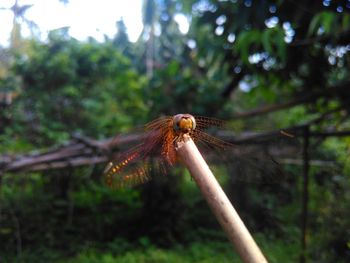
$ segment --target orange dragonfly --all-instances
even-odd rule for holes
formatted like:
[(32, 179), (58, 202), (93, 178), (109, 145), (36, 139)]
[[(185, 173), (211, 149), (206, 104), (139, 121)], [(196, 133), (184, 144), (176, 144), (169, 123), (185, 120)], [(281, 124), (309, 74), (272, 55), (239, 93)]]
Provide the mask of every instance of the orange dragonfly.
[(157, 164), (164, 174), (168, 166), (172, 166), (178, 161), (175, 148), (175, 144), (184, 134), (188, 134), (195, 142), (200, 141), (205, 144), (216, 147), (223, 148), (233, 145), (210, 135), (202, 131), (208, 127), (215, 126), (221, 127), (225, 122), (217, 119), (199, 116), (196, 118), (189, 114), (178, 114), (174, 116), (168, 116), (157, 119), (145, 125), (146, 134), (143, 142), (113, 161), (109, 162), (104, 172), (105, 183), (112, 188), (118, 188), (127, 186), (131, 186), (143, 183), (151, 179), (150, 173), (153, 167), (147, 161), (149, 157), (161, 157)]
[(146, 133), (143, 142), (123, 154), (113, 161), (109, 162), (104, 171), (104, 176), (106, 184), (112, 188), (119, 188), (132, 186), (144, 183), (150, 180), (153, 167), (149, 160), (153, 157), (161, 157), (156, 162), (159, 167), (155, 168), (165, 174), (168, 168), (178, 162), (175, 146), (176, 141), (181, 139), (184, 134), (188, 134), (195, 142), (199, 142), (209, 148), (224, 149), (236, 147), (235, 145), (210, 135), (203, 130), (213, 126), (222, 127), (225, 123), (224, 121), (212, 118), (199, 116), (195, 117), (189, 114), (176, 114), (178, 115), (162, 117), (151, 122), (145, 125)]

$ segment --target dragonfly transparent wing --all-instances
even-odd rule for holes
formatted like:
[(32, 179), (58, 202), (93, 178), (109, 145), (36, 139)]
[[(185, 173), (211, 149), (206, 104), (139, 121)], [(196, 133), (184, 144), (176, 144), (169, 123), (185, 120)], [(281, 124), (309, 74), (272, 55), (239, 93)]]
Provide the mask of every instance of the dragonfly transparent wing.
[[(118, 156), (108, 163), (104, 171), (104, 175), (105, 183), (111, 188), (116, 189), (126, 187), (130, 187), (147, 182), (152, 178), (152, 173), (156, 170), (160, 170), (164, 171), (166, 166), (165, 161), (162, 157), (163, 134), (164, 133), (156, 129), (151, 129), (146, 134), (145, 138), (142, 143), (136, 146), (130, 150)], [(157, 165), (151, 160), (157, 157)], [(162, 123), (157, 123), (157, 127)]]
[(150, 179), (149, 170), (148, 172), (149, 167), (143, 163), (141, 158), (142, 154), (140, 147), (141, 146), (137, 146), (130, 151), (120, 156), (113, 161), (109, 162), (106, 167), (104, 171), (104, 179), (106, 184), (111, 188), (115, 189), (125, 187), (129, 187), (146, 182)]
[(211, 127), (224, 127), (227, 123), (227, 122), (222, 120), (208, 117), (200, 116), (195, 116), (196, 124), (197, 129), (202, 130)]
[(300, 149), (299, 141), (294, 138), (278, 134), (267, 137), (246, 143), (240, 144), (233, 144), (217, 138), (199, 130), (193, 133), (194, 141), (198, 142), (198, 146), (204, 146), (203, 153), (206, 157), (207, 161), (211, 163), (211, 165), (219, 165), (223, 164), (229, 171), (230, 175), (236, 180), (252, 183), (278, 183), (284, 180), (288, 177), (288, 173), (284, 170), (282, 165), (278, 162), (278, 157), (282, 157), (282, 151), (288, 147), (292, 149), (296, 152)]

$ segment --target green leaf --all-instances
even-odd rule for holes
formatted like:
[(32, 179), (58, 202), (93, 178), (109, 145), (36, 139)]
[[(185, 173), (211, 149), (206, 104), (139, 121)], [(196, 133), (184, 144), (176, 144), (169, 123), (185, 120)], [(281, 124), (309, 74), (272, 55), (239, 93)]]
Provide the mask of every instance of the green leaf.
[(267, 29), (262, 32), (261, 36), (261, 41), (262, 45), (266, 52), (268, 52), (271, 56), (275, 56), (279, 58), (282, 63), (285, 63), (286, 59), (286, 43), (284, 39), (284, 30), (279, 26), (275, 26), (277, 27)]
[(267, 29), (263, 31), (261, 40), (262, 42), (262, 44), (265, 50), (270, 54), (274, 53), (273, 52), (273, 48), (271, 42), (271, 36), (272, 30), (271, 29)]
[(329, 33), (332, 31), (333, 27), (336, 17), (334, 13), (328, 11), (324, 11), (314, 16), (309, 26), (308, 33), (308, 35), (312, 35), (316, 34), (319, 28), (322, 27), (327, 35)]
[(342, 24), (342, 29), (344, 30), (348, 30), (350, 26), (350, 16), (349, 14), (345, 14), (343, 15)]
[(244, 63), (249, 64), (249, 60), (248, 60), (252, 45), (255, 44), (260, 43), (261, 34), (260, 31), (256, 30), (248, 30), (250, 31), (245, 31), (240, 34), (239, 34), (235, 47), (236, 51), (240, 54), (241, 58), (244, 62)]
[(317, 32), (318, 29), (320, 25), (321, 15), (322, 14), (319, 14), (315, 15), (311, 21), (309, 26), (308, 33), (309, 36), (312, 35)]
[(284, 39), (284, 33), (282, 28), (278, 28), (277, 31), (276, 43), (277, 45), (277, 52), (278, 56), (283, 64), (284, 63), (286, 62), (286, 43)]

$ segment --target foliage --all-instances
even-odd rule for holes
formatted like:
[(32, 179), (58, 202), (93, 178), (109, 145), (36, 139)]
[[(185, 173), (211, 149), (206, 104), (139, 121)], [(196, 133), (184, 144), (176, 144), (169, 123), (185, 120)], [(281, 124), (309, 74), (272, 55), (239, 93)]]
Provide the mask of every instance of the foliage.
[[(327, 147), (328, 151), (323, 151), (327, 158), (334, 155), (338, 163), (335, 169), (326, 168), (320, 169), (314, 169), (311, 171), (313, 183), (310, 190), (311, 195), (310, 204), (310, 211), (312, 215), (310, 221), (311, 231), (315, 233), (310, 237), (311, 244), (310, 257), (316, 261), (321, 262), (329, 262), (334, 261), (345, 262), (349, 260), (350, 256), (350, 249), (348, 245), (349, 239), (349, 221), (350, 201), (350, 182), (348, 177), (349, 173), (348, 169), (349, 157), (346, 151), (347, 143), (332, 139), (328, 139), (324, 143)], [(342, 255), (342, 259), (338, 259), (338, 255)]]
[[(189, 246), (184, 247), (178, 245), (175, 249), (169, 250), (157, 248), (150, 245), (147, 246), (142, 249), (136, 250), (132, 249), (123, 253), (120, 255), (114, 255), (111, 253), (99, 253), (92, 250), (84, 252), (69, 262), (120, 262), (186, 262), (211, 262), (215, 259), (221, 262), (232, 262), (232, 258), (236, 258), (234, 262), (240, 262), (234, 254), (233, 254), (230, 246), (224, 243), (214, 242), (209, 243), (194, 243)], [(217, 251), (221, 251), (218, 256)]]
[(100, 44), (93, 40), (83, 44), (72, 39), (63, 31), (56, 31), (51, 33), (47, 44), (33, 42), (31, 51), (29, 55), (19, 55), (14, 64), (15, 73), (22, 79), (22, 92), (13, 107), (13, 123), (18, 123), (20, 127), (9, 127), (9, 133), (19, 133), (37, 146), (50, 144), (65, 141), (73, 131), (92, 135), (110, 135), (116, 132), (112, 127), (127, 127), (135, 124), (134, 118), (140, 122), (144, 119), (147, 113), (143, 99), (143, 87), (147, 82), (144, 77), (137, 75), (129, 60), (113, 47), (112, 43)]
[[(201, 260), (209, 260), (220, 251), (223, 262), (232, 258), (232, 251), (223, 234), (218, 228), (213, 217), (200, 196), (193, 182), (189, 179), (184, 181), (182, 195), (187, 206), (180, 208), (170, 207), (176, 213), (182, 212), (186, 216), (179, 219), (178, 224), (181, 230), (183, 246), (169, 250), (155, 247), (158, 242), (154, 238), (162, 240), (161, 248), (165, 245), (163, 236), (141, 236), (143, 228), (149, 229), (148, 234), (152, 232), (152, 227), (159, 227), (163, 220), (171, 217), (167, 216), (160, 217), (165, 206), (161, 205), (149, 212), (156, 216), (150, 222), (143, 216), (137, 219), (142, 213), (142, 203), (144, 199), (134, 190), (127, 190), (116, 193), (98, 184), (91, 184), (90, 178), (75, 178), (66, 196), (52, 191), (63, 183), (57, 178), (54, 186), (42, 181), (38, 174), (34, 174), (30, 177), (26, 176), (22, 180), (22, 187), (18, 188), (18, 183), (9, 176), (5, 178), (1, 199), (6, 201), (2, 206), (2, 213), (9, 225), (2, 225), (2, 243), (7, 240), (6, 247), (3, 247), (6, 257), (13, 258), (13, 248), (16, 241), (13, 234), (16, 230), (14, 218), (19, 221), (22, 235), (22, 252), (18, 260), (42, 262), (51, 261), (73, 255), (80, 251), (72, 262), (89, 260), (118, 262), (123, 260), (136, 261), (147, 259), (191, 262)], [(281, 221), (287, 223), (280, 234), (276, 233), (276, 229), (272, 229), (266, 232), (271, 239), (266, 239), (265, 235), (258, 235), (258, 243), (262, 245), (263, 250), (272, 262), (295, 262), (295, 258), (285, 255), (295, 255), (299, 252), (296, 240), (298, 233), (294, 228), (293, 223), (297, 203), (282, 206), (283, 210), (279, 215), (286, 217)], [(250, 224), (253, 212), (244, 216), (246, 223)], [(37, 229), (37, 223), (44, 227)], [(65, 244), (69, 238), (69, 247)], [(26, 233), (31, 233), (29, 240)], [(261, 199), (261, 194), (255, 197)], [(32, 221), (25, 220), (32, 217)], [(227, 252), (222, 254), (222, 249)], [(36, 229), (35, 233), (30, 229)], [(217, 247), (215, 242), (219, 242)]]
[[(324, 118), (312, 126), (312, 131), (349, 129), (349, 35), (350, 16), (348, 4), (334, 1), (208, 1), (196, 0), (186, 1), (150, 0), (144, 2), (144, 32), (136, 43), (129, 42), (123, 21), (116, 22), (118, 32), (113, 39), (106, 38), (101, 44), (92, 38), (83, 43), (71, 38), (66, 28), (50, 32), (47, 41), (21, 40), (24, 48), (7, 51), (6, 62), (0, 66), (0, 95), (10, 92), (15, 94), (12, 104), (0, 107), (0, 123), (6, 123), (0, 129), (0, 153), (17, 154), (65, 142), (73, 133), (82, 133), (95, 138), (103, 138), (142, 124), (160, 115), (184, 112), (230, 119), (238, 113), (262, 107), (294, 102), (286, 110), (246, 120), (232, 120), (232, 130), (237, 131), (257, 129), (262, 130), (303, 124), (320, 117)], [(144, 186), (113, 192), (100, 183), (101, 167), (87, 167), (38, 173), (1, 174), (0, 211), (0, 254), (10, 262), (141, 262), (232, 262), (235, 257), (217, 223), (188, 175), (176, 167), (166, 179), (159, 178)], [(307, 260), (318, 262), (348, 262), (350, 257), (349, 240), (350, 195), (349, 183), (349, 139), (322, 140), (312, 138), (310, 156), (322, 163), (310, 166), (310, 207)], [(299, 256), (302, 170), (297, 164), (284, 167), (293, 175), (284, 181), (270, 185), (247, 184), (225, 177), (221, 182), (271, 262), (296, 262)], [(184, 14), (190, 20), (190, 31), (186, 34), (180, 33), (175, 19), (176, 14)], [(218, 165), (213, 167), (221, 178), (224, 169)], [(295, 157), (297, 162), (303, 156), (299, 153)], [(324, 115), (333, 110), (333, 115)]]

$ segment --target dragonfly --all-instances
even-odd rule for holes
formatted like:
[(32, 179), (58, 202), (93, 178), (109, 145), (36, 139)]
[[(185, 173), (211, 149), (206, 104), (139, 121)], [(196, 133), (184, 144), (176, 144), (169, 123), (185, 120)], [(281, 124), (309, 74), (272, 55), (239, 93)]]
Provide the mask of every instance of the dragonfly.
[[(117, 189), (126, 187), (130, 187), (144, 183), (152, 179), (152, 173), (155, 169), (160, 170), (162, 174), (166, 174), (170, 168), (180, 161), (176, 153), (176, 145), (177, 141), (181, 140), (185, 134), (190, 136), (195, 143), (199, 143), (211, 149), (214, 148), (221, 150), (233, 149), (236, 145), (208, 134), (205, 130), (211, 127), (221, 127), (225, 125), (225, 121), (213, 118), (201, 116), (194, 116), (187, 114), (179, 114), (172, 116), (165, 116), (152, 121), (145, 125), (145, 134), (143, 141), (139, 144), (127, 151), (108, 163), (104, 171), (104, 178), (105, 182), (110, 188)], [(157, 167), (155, 167), (150, 160), (157, 156)]]

